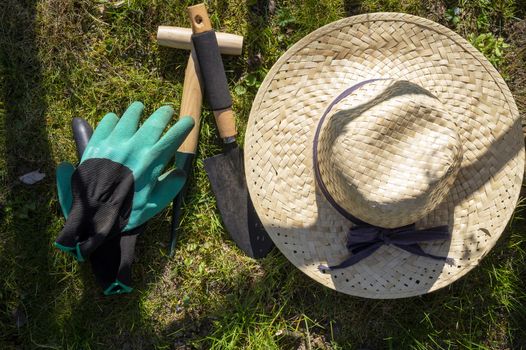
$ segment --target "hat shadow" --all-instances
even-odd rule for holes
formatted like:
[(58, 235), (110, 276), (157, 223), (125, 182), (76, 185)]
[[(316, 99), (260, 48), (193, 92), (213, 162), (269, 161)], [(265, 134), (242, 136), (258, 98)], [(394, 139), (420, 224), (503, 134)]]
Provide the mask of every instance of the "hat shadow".
[[(512, 126), (491, 144), (484, 154), (471, 164), (461, 167), (459, 173), (471, 174), (475, 173), (483, 175), (476, 178), (470, 179), (471, 183), (470, 191), (464, 191), (462, 195), (450, 196), (449, 200), (440, 204), (428, 214), (432, 218), (435, 211), (447, 209), (448, 213), (452, 213), (454, 208), (471, 195), (479, 190), (497, 173), (505, 167), (507, 163), (521, 151), (520, 143), (516, 143), (511, 151), (506, 138), (510, 131), (521, 127), (520, 119), (516, 119)], [(464, 239), (466, 249), (462, 251), (462, 256), (454, 259), (439, 260), (426, 257), (418, 257), (416, 263), (423, 262), (425, 266), (419, 274), (408, 277), (393, 270), (390, 279), (386, 282), (393, 283), (392, 290), (384, 280), (381, 284), (386, 290), (393, 291), (394, 298), (406, 297), (404, 292), (410, 292), (412, 287), (416, 287), (425, 294), (432, 290), (437, 290), (447, 285), (447, 283), (435, 289), (432, 288), (440, 278), (446, 264), (457, 269), (465, 268), (470, 266), (471, 250), (478, 246), (479, 239), (472, 233)], [(403, 81), (393, 83), (399, 88), (385, 90), (373, 99), (348, 110), (338, 112), (332, 117), (337, 117), (339, 113), (358, 115), (365, 112), (374, 106), (391, 98), (407, 94), (422, 94), (433, 97), (431, 93), (415, 84)], [(373, 296), (380, 291), (366, 278), (356, 286), (356, 279), (346, 278), (346, 274), (343, 270), (335, 269), (336, 270), (325, 272), (331, 276), (331, 281), (336, 290), (349, 290), (349, 283), (361, 295)], [(335, 210), (327, 201), (318, 184), (316, 184), (316, 201), (318, 217), (326, 217), (334, 215)], [(423, 250), (434, 255), (445, 256), (449, 252), (451, 245), (451, 240), (419, 244)], [(412, 254), (392, 245), (385, 245), (371, 255), (387, 253), (387, 249), (396, 249), (398, 253), (407, 255), (401, 259), (404, 263), (410, 258)], [(455, 226), (454, 214), (448, 214), (446, 225), (450, 228)], [(490, 236), (493, 229), (489, 227), (478, 228), (485, 234)], [(336, 132), (342, 133), (345, 129), (345, 122), (334, 128)], [(326, 257), (330, 264), (338, 263), (344, 260), (339, 261), (333, 257)], [(367, 264), (367, 259), (371, 259), (370, 255), (362, 260), (357, 264)], [(466, 181), (466, 179), (457, 176), (453, 188), (457, 181)], [(491, 157), (492, 154), (500, 154), (508, 156), (496, 157)], [(476, 171), (482, 168), (492, 169), (492, 171)], [(345, 249), (345, 241), (341, 239), (342, 249)], [(347, 117), (347, 124), (353, 119)], [(353, 222), (349, 222), (349, 228), (353, 226)], [(404, 200), (397, 202), (403, 204)], [(346, 235), (341, 233), (342, 238)], [(367, 270), (372, 269), (369, 265)], [(331, 139), (336, 140), (337, 136)], [(424, 222), (425, 227), (429, 226)], [(417, 227), (422, 226), (417, 223)], [(441, 225), (445, 224), (442, 220)], [(380, 298), (384, 298), (383, 294)]]
[[(221, 296), (199, 313), (193, 312), (191, 307), (182, 307), (177, 318), (162, 330), (162, 334), (170, 338), (172, 342), (184, 349), (183, 343), (203, 348), (216, 346), (226, 339), (231, 342), (231, 348), (241, 347), (245, 338), (233, 339), (232, 334), (273, 331), (272, 340), (283, 349), (295, 349), (306, 348), (311, 341), (315, 344), (336, 342), (341, 348), (402, 349), (436, 340), (445, 347), (453, 341), (471, 336), (474, 343), (484, 341), (487, 334), (492, 332), (493, 322), (478, 322), (476, 333), (473, 329), (473, 319), (483, 319), (498, 308), (498, 299), (491, 282), (490, 270), (498, 257), (505, 255), (505, 247), (500, 243), (495, 249), (493, 256), (483, 262), (484, 266), (469, 277), (433, 293), (411, 298), (388, 300), (376, 300), (352, 297), (327, 288), (305, 276), (297, 269), (277, 250), (258, 262), (261, 273), (256, 276), (242, 268), (231, 282), (226, 284)], [(511, 329), (520, 329), (523, 316), (503, 312), (502, 317), (510, 317)], [(278, 326), (282, 319), (294, 320), (294, 333), (283, 325), (275, 327), (267, 322), (274, 318)], [(518, 334), (507, 342), (510, 346), (521, 344), (522, 335)], [(276, 327), (283, 327), (276, 333)]]

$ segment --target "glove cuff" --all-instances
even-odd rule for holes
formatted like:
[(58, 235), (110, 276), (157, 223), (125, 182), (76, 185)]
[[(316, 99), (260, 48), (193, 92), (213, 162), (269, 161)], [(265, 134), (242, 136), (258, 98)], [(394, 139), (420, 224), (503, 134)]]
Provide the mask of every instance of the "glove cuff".
[(103, 294), (107, 296), (120, 294), (129, 293), (133, 291), (132, 287), (126, 285), (117, 279), (117, 280), (104, 290)]
[(80, 262), (84, 261), (103, 243), (105, 239), (120, 233), (123, 220), (119, 216), (119, 207), (111, 203), (102, 203), (96, 208), (89, 208), (74, 202), (71, 212), (63, 228), (54, 245), (57, 248), (73, 256)]
[(110, 295), (128, 293), (134, 289), (131, 286), (132, 280), (131, 276), (132, 272), (132, 265), (134, 258), (135, 247), (138, 235), (144, 231), (146, 224), (128, 231), (124, 234), (108, 239), (97, 249), (93, 253), (90, 258), (92, 269), (97, 281), (104, 291), (104, 295)]
[(80, 248), (80, 244), (78, 243), (73, 247), (68, 247), (61, 244), (57, 242), (54, 242), (53, 245), (60, 250), (67, 253), (72, 255), (78, 262), (84, 262), (85, 260), (84, 256), (83, 256)]

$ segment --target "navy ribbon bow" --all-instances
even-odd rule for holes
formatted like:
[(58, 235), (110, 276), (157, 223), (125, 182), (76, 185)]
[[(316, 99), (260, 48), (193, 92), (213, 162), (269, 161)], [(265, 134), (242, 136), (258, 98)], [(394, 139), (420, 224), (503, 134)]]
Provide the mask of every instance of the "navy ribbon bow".
[(372, 254), (382, 246), (392, 244), (413, 254), (417, 255), (445, 261), (448, 257), (437, 256), (424, 252), (418, 243), (437, 240), (444, 240), (449, 238), (449, 233), (448, 226), (439, 226), (420, 230), (416, 230), (414, 224), (392, 229), (378, 227), (366, 224), (354, 226), (348, 231), (347, 242), (347, 248), (352, 254), (351, 256), (336, 266), (328, 266), (320, 265), (319, 270), (324, 271), (345, 268), (353, 265)]

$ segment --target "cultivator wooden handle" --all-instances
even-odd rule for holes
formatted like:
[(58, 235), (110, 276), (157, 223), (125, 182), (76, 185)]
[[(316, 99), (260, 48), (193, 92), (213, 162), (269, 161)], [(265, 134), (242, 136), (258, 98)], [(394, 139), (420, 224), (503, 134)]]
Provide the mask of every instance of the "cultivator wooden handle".
[[(197, 150), (200, 128), (200, 119), (203, 96), (203, 91), (198, 60), (196, 59), (191, 40), (192, 30), (184, 28), (159, 26), (157, 34), (158, 45), (191, 50), (185, 72), (183, 91), (179, 115), (184, 116), (189, 115), (195, 120), (195, 126), (178, 150), (176, 159), (178, 163), (177, 167), (184, 170), (189, 176), (192, 170), (193, 160)], [(180, 223), (181, 209), (187, 189), (188, 178), (185, 185), (173, 201), (172, 224), (172, 229), (170, 245), (170, 256), (174, 253)], [(226, 54), (237, 55), (241, 54), (243, 41), (243, 37), (236, 35), (225, 33), (220, 33), (219, 38), (219, 42), (220, 50)], [(207, 24), (211, 27), (209, 20)]]
[(181, 117), (190, 115), (195, 120), (195, 126), (178, 150), (179, 152), (196, 154), (200, 128), (200, 119), (203, 95), (202, 94), (202, 88), (199, 77), (199, 68), (197, 60), (194, 57), (195, 53), (191, 50), (188, 60), (185, 72), (182, 97), (179, 115)]

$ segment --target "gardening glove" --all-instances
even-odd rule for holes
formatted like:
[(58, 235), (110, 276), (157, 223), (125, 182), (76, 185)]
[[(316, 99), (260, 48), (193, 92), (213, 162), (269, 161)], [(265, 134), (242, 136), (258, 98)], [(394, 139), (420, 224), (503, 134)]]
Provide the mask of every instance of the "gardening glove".
[[(128, 293), (134, 289), (131, 287), (132, 277), (131, 279), (132, 271), (131, 267), (135, 256), (135, 247), (138, 235), (144, 232), (146, 224), (140, 226), (125, 232), (110, 232), (109, 237), (92, 252), (89, 258), (92, 270), (96, 280), (103, 290), (105, 295)], [(70, 207), (66, 207), (68, 201), (63, 201), (59, 200), (63, 215), (67, 220), (69, 213)]]
[[(129, 237), (118, 241), (119, 248), (134, 246), (138, 228), (170, 203), (184, 184), (187, 175), (182, 171), (176, 169), (160, 174), (193, 126), (193, 118), (183, 117), (160, 138), (174, 111), (169, 106), (161, 107), (137, 130), (138, 123), (144, 106), (139, 102), (134, 102), (120, 119), (113, 113), (106, 115), (96, 129), (86, 148), (79, 165), (76, 169), (69, 163), (61, 163), (57, 170), (57, 183), (59, 198), (62, 208), (72, 208), (64, 211), (67, 218), (65, 226), (55, 243), (56, 247), (71, 254), (81, 261), (90, 256), (103, 242), (116, 236)], [(112, 247), (117, 248), (117, 239), (108, 243)]]
[[(104, 241), (91, 255), (89, 259), (91, 267), (97, 281), (102, 288), (105, 295), (111, 295), (131, 292), (134, 288), (131, 288), (132, 263), (134, 258), (136, 240), (138, 235), (144, 231), (146, 223), (123, 234), (116, 234), (110, 233), (111, 238)], [(89, 141), (93, 132), (91, 127), (84, 119), (75, 117), (72, 124), (75, 143), (79, 160), (80, 160)], [(67, 218), (71, 209), (72, 195), (69, 191), (59, 196), (59, 200), (63, 215)], [(59, 167), (57, 174), (57, 179), (69, 179), (60, 169), (68, 169), (65, 167)], [(58, 182), (59, 188), (65, 182), (60, 180)]]

